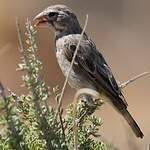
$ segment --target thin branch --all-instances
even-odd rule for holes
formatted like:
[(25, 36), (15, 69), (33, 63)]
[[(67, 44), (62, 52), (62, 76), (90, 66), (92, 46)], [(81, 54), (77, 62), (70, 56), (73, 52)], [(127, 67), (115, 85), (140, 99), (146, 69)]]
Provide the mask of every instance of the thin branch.
[[(63, 120), (62, 115), (63, 110), (60, 110), (58, 113), (59, 118), (60, 122), (61, 125), (62, 133), (64, 139), (65, 145), (66, 143), (66, 137), (65, 132), (65, 128), (63, 124)], [(58, 96), (57, 94), (55, 98), (57, 102), (57, 106), (58, 105), (59, 99), (60, 94), (58, 94)], [(61, 113), (61, 111), (62, 111), (62, 112)]]
[[(25, 49), (23, 41), (22, 34), (19, 22), (18, 18), (16, 18), (16, 25), (17, 31), (19, 42), (19, 49), (22, 54), (23, 54), (23, 58), (25, 62), (27, 65), (28, 67), (29, 65), (29, 63), (28, 58), (27, 58)], [(27, 71), (28, 75), (30, 75), (29, 71)]]
[(16, 25), (18, 37), (19, 40), (20, 52), (24, 52), (24, 46), (23, 42), (22, 35), (20, 28), (20, 26), (18, 18), (16, 18)]
[(0, 96), (5, 97), (3, 84), (0, 82)]
[(124, 88), (129, 84), (135, 81), (140, 78), (145, 76), (149, 74), (149, 72), (145, 72), (143, 73), (138, 75), (130, 79), (129, 80), (124, 82), (119, 85), (119, 86), (122, 90)]
[(66, 78), (63, 86), (61, 94), (59, 100), (57, 107), (55, 116), (54, 121), (55, 121), (58, 115), (62, 102), (62, 101), (64, 94), (67, 84), (70, 74), (73, 64), (75, 60), (75, 58), (77, 54), (81, 41), (85, 31), (88, 21), (88, 15), (87, 13), (86, 18), (85, 24), (83, 29), (78, 43), (76, 49), (74, 53), (73, 59), (72, 59), (70, 67)]

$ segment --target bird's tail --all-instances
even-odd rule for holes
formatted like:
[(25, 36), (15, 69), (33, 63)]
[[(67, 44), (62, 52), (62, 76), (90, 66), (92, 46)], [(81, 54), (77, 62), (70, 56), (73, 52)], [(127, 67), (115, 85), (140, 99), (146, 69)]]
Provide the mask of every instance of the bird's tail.
[(143, 134), (141, 130), (136, 122), (128, 111), (127, 109), (123, 109), (123, 111), (121, 111), (121, 113), (125, 119), (128, 123), (131, 128), (137, 137), (143, 138), (144, 135)]

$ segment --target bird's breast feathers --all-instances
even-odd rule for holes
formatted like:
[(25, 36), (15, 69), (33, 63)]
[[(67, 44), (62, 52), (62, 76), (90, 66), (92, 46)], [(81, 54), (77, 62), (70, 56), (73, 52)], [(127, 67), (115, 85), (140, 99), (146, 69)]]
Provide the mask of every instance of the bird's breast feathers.
[[(60, 67), (65, 76), (67, 75), (67, 71), (69, 70), (71, 62), (71, 60), (70, 61), (68, 60), (69, 56), (67, 57), (66, 58), (66, 53), (65, 53), (69, 48), (70, 45), (76, 45), (77, 43), (79, 38), (77, 38), (81, 35), (66, 35), (68, 36), (63, 36), (63, 37), (58, 39), (57, 41), (56, 39), (56, 56)], [(71, 58), (72, 60), (72, 56), (70, 56), (70, 60)], [(73, 71), (73, 69), (71, 73), (75, 73)]]
[[(74, 57), (71, 55), (75, 53), (73, 51), (72, 54), (67, 54), (67, 57), (65, 52), (70, 48), (70, 46), (76, 45), (75, 46), (74, 51), (76, 48), (76, 46), (80, 38), (80, 35), (76, 34), (77, 35), (71, 35), (65, 36), (56, 40), (56, 55), (58, 63), (65, 77), (66, 76), (67, 76), (69, 69), (70, 69), (72, 57)], [(81, 72), (79, 73), (75, 72), (72, 68), (69, 76), (69, 82), (70, 86), (77, 89), (85, 87), (93, 88), (93, 86), (89, 83), (87, 79), (85, 79)], [(69, 56), (70, 55), (72, 56)]]

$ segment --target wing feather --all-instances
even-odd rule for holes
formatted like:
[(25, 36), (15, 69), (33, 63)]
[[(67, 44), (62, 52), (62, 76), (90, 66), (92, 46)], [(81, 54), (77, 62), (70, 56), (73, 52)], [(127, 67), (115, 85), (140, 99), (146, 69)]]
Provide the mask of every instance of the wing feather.
[[(95, 83), (97, 87), (105, 92), (110, 98), (114, 97), (114, 100), (117, 96), (117, 101), (113, 103), (117, 103), (118, 105), (122, 104), (124, 106), (122, 107), (127, 107), (127, 102), (126, 102), (124, 97), (114, 77), (110, 68), (107, 64), (105, 60), (101, 54), (96, 48), (96, 47), (92, 41), (88, 39), (83, 39), (80, 44), (79, 48), (75, 61), (75, 67), (79, 67), (85, 73), (86, 73), (89, 78)], [(69, 44), (65, 50), (66, 58), (71, 62), (75, 49), (75, 45), (77, 45), (77, 41), (79, 40), (75, 40), (74, 42), (68, 43)], [(73, 47), (72, 45), (73, 43)]]

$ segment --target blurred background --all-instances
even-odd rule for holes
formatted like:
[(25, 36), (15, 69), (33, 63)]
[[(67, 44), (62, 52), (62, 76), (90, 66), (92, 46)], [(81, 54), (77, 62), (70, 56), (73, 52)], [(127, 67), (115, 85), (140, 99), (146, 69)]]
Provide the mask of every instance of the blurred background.
[[(1, 0), (0, 3), (0, 79), (6, 87), (8, 87), (19, 95), (26, 92), (23, 88), (19, 88), (22, 82), (21, 77), (21, 73), (16, 71), (17, 65), (20, 61), (20, 54), (18, 50), (18, 42), (15, 23), (15, 19), (17, 16), (20, 20), (23, 31), (24, 31), (25, 22), (27, 18), (31, 19), (46, 7), (53, 4), (64, 4), (72, 8), (77, 15), (80, 22), (83, 27), (86, 14), (89, 14), (89, 22), (86, 30), (88, 34), (93, 40), (102, 52), (111, 68), (117, 80), (122, 81), (128, 80), (130, 78), (145, 71), (150, 71), (150, 8), (150, 1), (146, 0), (81, 0), (31, 0)], [(122, 150), (146, 150), (148, 145), (150, 142), (150, 108), (149, 110), (150, 102), (150, 76), (146, 76), (125, 88), (124, 93), (129, 105), (129, 110), (143, 131), (145, 136), (142, 140), (135, 138), (133, 134), (122, 117), (112, 109), (112, 107), (106, 104), (96, 113), (101, 116), (104, 122), (100, 131), (102, 137)], [(44, 67), (43, 73), (47, 84), (51, 87), (56, 86), (56, 84), (63, 85), (64, 78), (57, 64), (54, 52), (54, 38), (52, 30), (42, 28), (38, 30), (38, 42), (40, 58), (43, 63)], [(65, 100), (64, 105), (72, 101), (74, 91), (68, 88), (65, 94)], [(52, 97), (50, 101), (54, 101)]]

